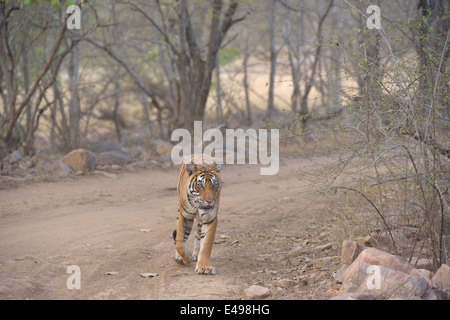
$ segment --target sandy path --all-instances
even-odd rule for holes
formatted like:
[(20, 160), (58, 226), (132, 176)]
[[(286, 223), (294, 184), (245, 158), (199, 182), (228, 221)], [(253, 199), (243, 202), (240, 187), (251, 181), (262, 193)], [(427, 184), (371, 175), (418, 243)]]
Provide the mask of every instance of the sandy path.
[[(179, 266), (173, 261), (174, 249), (171, 233), (175, 229), (177, 202), (176, 190), (177, 168), (142, 170), (136, 173), (120, 173), (117, 180), (99, 175), (78, 177), (73, 180), (48, 183), (37, 183), (8, 190), (0, 190), (0, 299), (215, 299), (239, 298), (239, 280), (250, 271), (235, 268), (229, 241), (213, 245), (212, 264), (217, 268), (217, 276), (200, 276), (194, 273), (194, 266)], [(279, 198), (296, 195), (306, 187), (296, 178), (295, 173), (300, 164), (299, 160), (287, 160), (282, 162), (279, 172), (276, 176), (259, 176), (259, 167), (246, 165), (225, 166), (222, 175), (225, 182), (222, 194), (217, 240), (222, 233), (232, 236), (241, 233), (251, 231), (252, 227), (274, 217), (269, 209), (280, 205)], [(66, 284), (69, 275), (65, 271), (69, 265), (78, 265), (81, 271), (81, 289), (69, 290)], [(152, 278), (144, 278), (139, 275), (146, 272), (159, 274)]]

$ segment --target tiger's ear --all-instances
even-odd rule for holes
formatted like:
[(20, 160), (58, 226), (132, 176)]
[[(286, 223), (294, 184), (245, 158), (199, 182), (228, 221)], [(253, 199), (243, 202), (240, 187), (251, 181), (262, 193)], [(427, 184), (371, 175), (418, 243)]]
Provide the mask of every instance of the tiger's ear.
[(193, 163), (189, 163), (187, 164), (186, 165), (186, 169), (190, 176), (198, 170), (197, 164)]
[(220, 172), (222, 168), (223, 164), (219, 164), (215, 163), (214, 167), (213, 167), (216, 172)]

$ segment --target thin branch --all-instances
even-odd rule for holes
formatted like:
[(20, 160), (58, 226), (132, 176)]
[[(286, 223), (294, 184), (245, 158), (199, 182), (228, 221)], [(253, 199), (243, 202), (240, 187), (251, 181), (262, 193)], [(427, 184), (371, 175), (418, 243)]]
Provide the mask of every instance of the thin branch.
[(417, 133), (414, 134), (402, 127), (400, 127), (402, 135), (403, 134), (405, 134), (412, 137), (416, 140), (422, 143), (427, 146), (432, 148), (439, 152), (440, 154), (445, 156), (450, 159), (450, 149), (444, 147), (440, 145), (431, 137), (426, 138), (425, 134), (418, 130), (417, 129)]
[(134, 69), (129, 65), (120, 57), (113, 52), (107, 45), (102, 45), (95, 41), (89, 38), (82, 39), (90, 43), (96, 47), (104, 51), (112, 58), (125, 68), (125, 69), (132, 77), (135, 81), (139, 88), (148, 95), (157, 109), (161, 111), (161, 106), (158, 101), (155, 94), (147, 87), (143, 84), (142, 80), (138, 75)]
[(127, 4), (131, 6), (135, 10), (141, 13), (156, 29), (163, 37), (165, 41), (171, 48), (174, 53), (178, 56), (180, 56), (179, 52), (177, 51), (175, 46), (172, 43), (169, 38), (167, 33), (163, 30), (160, 27), (149, 15), (138, 6), (128, 1)]
[(336, 186), (338, 187), (334, 187), (334, 189), (341, 189), (353, 191), (359, 194), (365, 198), (372, 206), (376, 211), (382, 220), (387, 229), (393, 244), (394, 250), (397, 254), (397, 249), (395, 243), (395, 241), (391, 232), (389, 225), (379, 210), (371, 200), (363, 193), (358, 190), (348, 187)]
[(283, 6), (289, 10), (291, 11), (302, 12), (314, 12), (314, 13), (319, 15), (319, 11), (317, 10), (312, 9), (299, 4), (297, 4), (297, 7), (294, 7), (282, 0), (275, 0), (278, 2)]

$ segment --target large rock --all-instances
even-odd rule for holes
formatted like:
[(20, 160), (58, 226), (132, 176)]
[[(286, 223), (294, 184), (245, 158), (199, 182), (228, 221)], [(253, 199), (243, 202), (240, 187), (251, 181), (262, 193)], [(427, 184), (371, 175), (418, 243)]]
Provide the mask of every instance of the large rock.
[(450, 267), (446, 264), (442, 264), (431, 280), (433, 288), (434, 288), (438, 289), (439, 293), (443, 299), (450, 300)]
[(411, 276), (415, 276), (424, 280), (425, 280), (430, 287), (432, 286), (432, 272), (428, 270), (424, 269), (413, 269), (410, 273)]
[(243, 299), (246, 300), (254, 300), (263, 299), (271, 295), (271, 293), (269, 289), (268, 288), (257, 285), (252, 285), (244, 290)]
[(123, 166), (133, 162), (132, 158), (122, 151), (108, 151), (98, 154), (98, 161), (104, 164), (111, 165), (116, 165)]
[(424, 258), (419, 259), (415, 257), (414, 256), (411, 260), (410, 264), (414, 267), (418, 269), (434, 270), (433, 269), (433, 260)]
[(354, 241), (344, 240), (342, 244), (341, 263), (341, 265), (351, 265), (353, 261), (357, 258), (359, 254), (363, 251), (364, 247), (361, 247), (358, 243)]
[(392, 299), (413, 300), (428, 297), (431, 290), (426, 281), (417, 277), (411, 276), (405, 273), (381, 266), (368, 264), (357, 259), (346, 271), (343, 277), (342, 290), (345, 293), (349, 292), (368, 293), (378, 299)]
[(432, 279), (432, 284), (442, 290), (449, 291), (450, 291), (450, 267), (446, 264), (442, 264), (441, 266), (435, 274)]
[(404, 300), (425, 299), (440, 299), (439, 295), (434, 292), (423, 278), (412, 275), (414, 269), (402, 258), (379, 250), (374, 248), (367, 248), (359, 254), (358, 258), (351, 264), (345, 272), (342, 279), (342, 287), (341, 292), (346, 293), (351, 292), (368, 293), (377, 299), (400, 299)]
[(391, 269), (409, 274), (413, 268), (409, 263), (400, 256), (396, 256), (386, 252), (379, 250), (375, 248), (367, 248), (360, 253), (357, 259), (361, 262), (364, 262), (371, 265), (376, 265), (385, 267)]
[(95, 169), (97, 163), (97, 159), (96, 155), (88, 150), (84, 149), (77, 149), (72, 151), (66, 155), (62, 158), (62, 162), (70, 166), (76, 172), (80, 171), (85, 172), (96, 170)]

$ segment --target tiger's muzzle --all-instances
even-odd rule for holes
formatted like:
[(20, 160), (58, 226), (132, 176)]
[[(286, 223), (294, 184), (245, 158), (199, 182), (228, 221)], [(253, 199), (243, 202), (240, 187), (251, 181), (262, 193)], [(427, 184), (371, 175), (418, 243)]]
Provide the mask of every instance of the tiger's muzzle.
[(216, 201), (217, 200), (199, 200), (199, 208), (205, 210), (211, 210), (215, 207)]

